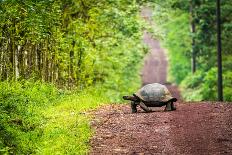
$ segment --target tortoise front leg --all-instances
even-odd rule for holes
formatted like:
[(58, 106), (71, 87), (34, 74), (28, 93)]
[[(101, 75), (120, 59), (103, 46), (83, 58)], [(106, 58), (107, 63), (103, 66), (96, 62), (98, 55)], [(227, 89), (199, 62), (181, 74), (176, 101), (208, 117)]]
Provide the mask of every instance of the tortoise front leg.
[(136, 109), (137, 105), (135, 101), (131, 101), (131, 107), (132, 113), (136, 113), (137, 111), (137, 107)]

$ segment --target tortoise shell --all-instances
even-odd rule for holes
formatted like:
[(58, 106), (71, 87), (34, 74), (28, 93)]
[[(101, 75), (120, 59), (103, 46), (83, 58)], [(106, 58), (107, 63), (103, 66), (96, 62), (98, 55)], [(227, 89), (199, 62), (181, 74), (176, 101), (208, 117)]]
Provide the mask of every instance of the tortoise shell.
[(148, 102), (154, 102), (152, 101), (161, 102), (167, 102), (173, 99), (174, 99), (169, 91), (166, 86), (163, 85), (158, 83), (151, 83), (153, 84), (148, 84), (143, 87), (137, 91), (134, 95), (138, 96), (141, 100)]

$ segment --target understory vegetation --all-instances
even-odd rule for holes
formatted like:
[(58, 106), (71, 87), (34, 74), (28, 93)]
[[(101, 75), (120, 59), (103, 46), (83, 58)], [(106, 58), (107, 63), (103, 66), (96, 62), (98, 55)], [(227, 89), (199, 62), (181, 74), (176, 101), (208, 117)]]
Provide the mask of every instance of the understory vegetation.
[(42, 82), (26, 81), (22, 81), (20, 82), (0, 82), (0, 88), (1, 92), (0, 97), (0, 113), (1, 111), (0, 120), (0, 153), (3, 154), (84, 154), (88, 152), (88, 143), (92, 133), (89, 122), (90, 117), (87, 113), (88, 110), (94, 109), (105, 103), (109, 102), (109, 99), (104, 96), (103, 88), (99, 87), (89, 88), (79, 92), (78, 91), (74, 92), (59, 90), (53, 85)]
[[(156, 23), (155, 28), (158, 27), (160, 31), (156, 31), (156, 35), (162, 40), (163, 46), (167, 48), (169, 59), (169, 80), (181, 86), (181, 90), (183, 98), (188, 101), (217, 100), (217, 44), (216, 21), (216, 1), (191, 0), (187, 2), (184, 0), (166, 0), (164, 1), (158, 1), (154, 4), (152, 4), (154, 11), (153, 18)], [(231, 23), (232, 19), (229, 15), (232, 10), (230, 2), (226, 1), (221, 1), (221, 16), (222, 38), (222, 51), (223, 83), (224, 101), (232, 101), (232, 89), (231, 91), (232, 83), (232, 70), (231, 72), (232, 64), (232, 44), (230, 44), (232, 36), (232, 25)]]
[(0, 115), (0, 154), (86, 154), (89, 150), (89, 140), (93, 131), (90, 128), (88, 111), (96, 108), (105, 103), (120, 102), (122, 94), (128, 94), (140, 87), (141, 83), (139, 73), (142, 63), (143, 56), (147, 52), (147, 48), (141, 42), (144, 26), (139, 16), (140, 8), (142, 1), (120, 0), (117, 1), (105, 0), (98, 1), (94, 0), (43, 0), (37, 1), (27, 0), (23, 1), (19, 0), (5, 0), (0, 2)]

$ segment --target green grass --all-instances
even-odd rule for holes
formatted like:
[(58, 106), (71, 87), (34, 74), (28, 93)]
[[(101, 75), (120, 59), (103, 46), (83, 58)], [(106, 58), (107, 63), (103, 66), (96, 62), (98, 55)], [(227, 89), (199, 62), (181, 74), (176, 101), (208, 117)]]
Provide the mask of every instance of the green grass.
[(44, 83), (39, 82), (27, 81), (22, 81), (20, 82), (0, 82), (0, 144), (0, 154), (33, 154), (36, 150), (39, 139), (43, 133), (43, 131), (40, 127), (44, 120), (42, 113), (42, 111), (50, 105), (64, 96), (52, 85)]
[(0, 154), (49, 154), (87, 154), (89, 150), (89, 141), (93, 133), (90, 124), (91, 117), (88, 113), (88, 111), (95, 109), (111, 100), (105, 97), (105, 91), (100, 87), (95, 87), (86, 89), (80, 92), (59, 91), (55, 86), (49, 84), (38, 82), (22, 81), (24, 82), (1, 82), (0, 85), (0, 119)]
[(43, 129), (44, 133), (41, 140), (41, 145), (37, 152), (39, 154), (53, 154), (55, 151), (55, 154), (87, 154), (89, 147), (89, 140), (93, 133), (90, 126), (90, 121), (91, 117), (86, 112), (90, 110), (95, 109), (100, 106), (104, 104), (105, 99), (98, 93), (92, 93), (90, 89), (79, 94), (72, 95), (64, 99), (57, 104), (52, 106), (45, 110), (43, 114), (47, 122), (44, 124)]

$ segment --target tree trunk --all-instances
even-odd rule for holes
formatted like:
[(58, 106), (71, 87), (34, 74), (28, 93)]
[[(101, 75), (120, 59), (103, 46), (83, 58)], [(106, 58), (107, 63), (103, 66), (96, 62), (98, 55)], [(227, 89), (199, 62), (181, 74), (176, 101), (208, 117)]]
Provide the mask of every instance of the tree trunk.
[(19, 54), (21, 50), (21, 48), (22, 48), (19, 44), (17, 48), (15, 51), (15, 58), (14, 63), (15, 61), (15, 67), (14, 65), (15, 69), (15, 79), (17, 80), (19, 77), (19, 59), (18, 61), (19, 57)]
[(191, 27), (190, 27), (192, 35), (192, 66), (191, 64), (192, 68), (192, 73), (195, 73), (196, 69), (196, 49), (195, 40), (195, 36), (194, 36), (196, 31), (195, 27), (194, 16), (194, 4), (193, 0), (190, 0), (190, 23)]

